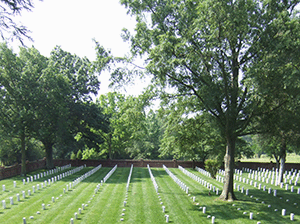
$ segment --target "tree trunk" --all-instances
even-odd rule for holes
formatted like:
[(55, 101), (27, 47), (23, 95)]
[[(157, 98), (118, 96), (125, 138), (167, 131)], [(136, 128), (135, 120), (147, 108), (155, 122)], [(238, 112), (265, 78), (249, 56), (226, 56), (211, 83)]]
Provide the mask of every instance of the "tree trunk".
[(281, 148), (281, 154), (280, 165), (279, 170), (278, 179), (277, 183), (280, 184), (282, 181), (283, 183), (283, 175), (285, 171), (285, 167), (286, 155), (286, 142), (284, 138), (283, 137)]
[(236, 199), (233, 188), (234, 165), (235, 145), (236, 139), (234, 138), (228, 138), (227, 140), (226, 153), (224, 159), (225, 176), (224, 181), (223, 190), (219, 198), (223, 200), (227, 200), (229, 201), (236, 200)]
[(109, 134), (108, 143), (108, 149), (109, 159), (112, 159), (112, 142), (111, 144), (112, 140), (112, 134)]
[(47, 169), (52, 169), (54, 168), (53, 159), (53, 148), (52, 150), (53, 143), (43, 142), (44, 146), (45, 146), (46, 154), (46, 165)]
[(21, 175), (24, 176), (26, 175), (26, 150), (25, 152), (26, 148), (25, 137), (25, 133), (23, 132), (20, 137), (21, 141)]

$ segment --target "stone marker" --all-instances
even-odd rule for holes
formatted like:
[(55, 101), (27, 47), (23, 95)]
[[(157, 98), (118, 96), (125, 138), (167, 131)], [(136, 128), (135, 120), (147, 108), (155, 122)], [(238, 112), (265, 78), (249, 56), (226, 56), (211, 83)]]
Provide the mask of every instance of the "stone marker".
[(77, 217), (77, 213), (75, 211), (74, 215), (75, 219), (79, 218)]
[(2, 187), (3, 187), (3, 191), (7, 190), (6, 189), (4, 184)]
[(14, 181), (13, 184), (14, 184), (14, 188), (16, 188), (16, 181)]
[(203, 214), (207, 213), (206, 212), (206, 207), (202, 207), (204, 208), (201, 210), (203, 210)]
[(282, 209), (282, 216), (285, 216), (286, 213), (286, 209)]
[(6, 204), (5, 200), (2, 200), (3, 209), (6, 209)]
[(26, 198), (25, 193), (25, 191), (22, 191), (23, 199), (25, 199)]
[(165, 213), (165, 206), (162, 206), (163, 213)]
[(53, 196), (52, 198), (52, 202), (55, 202), (55, 198)]
[(32, 191), (28, 190), (28, 196), (31, 196), (31, 192)]
[(10, 204), (13, 205), (14, 204), (13, 201), (13, 197), (10, 197)]
[(212, 224), (216, 223), (215, 222), (215, 216), (212, 216)]
[(78, 211), (79, 214), (81, 214), (81, 208), (79, 208)]
[(70, 224), (71, 224), (75, 223), (73, 222), (73, 218), (70, 219)]
[(169, 215), (165, 215), (166, 219), (167, 224), (169, 221)]
[(26, 219), (27, 218), (23, 217), (23, 224), (26, 224)]
[(42, 209), (45, 210), (45, 204), (42, 204)]
[(19, 203), (20, 201), (20, 195), (18, 193), (16, 194), (17, 200)]
[(249, 217), (249, 219), (253, 219), (253, 214), (254, 213), (250, 212)]
[(290, 213), (290, 220), (293, 221), (294, 221), (294, 213)]

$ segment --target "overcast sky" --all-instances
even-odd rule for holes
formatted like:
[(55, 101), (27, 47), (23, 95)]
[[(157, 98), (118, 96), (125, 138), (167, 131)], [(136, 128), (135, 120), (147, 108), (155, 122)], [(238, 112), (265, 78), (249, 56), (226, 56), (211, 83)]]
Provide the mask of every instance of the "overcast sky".
[[(33, 38), (34, 42), (25, 41), (25, 44), (30, 47), (33, 45), (42, 54), (48, 57), (52, 49), (58, 44), (64, 50), (81, 57), (86, 56), (91, 60), (95, 60), (95, 45), (92, 39), (94, 38), (103, 46), (107, 49), (110, 49), (115, 56), (124, 56), (129, 50), (129, 45), (122, 40), (121, 36), (122, 29), (126, 28), (134, 32), (135, 19), (127, 15), (127, 9), (119, 3), (119, 0), (49, 0), (38, 1), (34, 1), (34, 9), (30, 12), (24, 11), (19, 19), (28, 29), (33, 32), (29, 35)], [(108, 91), (107, 87), (108, 83), (109, 74), (103, 74), (99, 77), (102, 83), (100, 93), (104, 93)], [(132, 88), (127, 88), (127, 93), (132, 94), (139, 91), (138, 87)], [(15, 49), (17, 54), (18, 49)]]

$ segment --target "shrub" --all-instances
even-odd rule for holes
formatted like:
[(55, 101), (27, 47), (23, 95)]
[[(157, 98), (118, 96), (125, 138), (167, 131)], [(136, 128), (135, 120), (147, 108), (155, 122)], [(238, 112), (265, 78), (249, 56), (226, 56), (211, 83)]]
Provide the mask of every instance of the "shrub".
[(71, 161), (72, 160), (75, 160), (76, 159), (76, 155), (73, 151), (70, 156)]
[(82, 151), (80, 149), (77, 153), (77, 159), (81, 159), (80, 160), (82, 159)]
[(209, 172), (211, 175), (211, 177), (215, 179), (216, 177), (216, 175), (220, 167), (220, 165), (219, 161), (211, 159), (207, 159), (205, 162), (205, 170)]

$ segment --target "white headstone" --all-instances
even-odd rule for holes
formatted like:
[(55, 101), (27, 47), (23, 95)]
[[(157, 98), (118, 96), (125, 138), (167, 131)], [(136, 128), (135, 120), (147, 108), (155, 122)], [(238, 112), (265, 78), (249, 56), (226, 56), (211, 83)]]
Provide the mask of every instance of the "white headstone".
[(293, 221), (294, 221), (294, 213), (290, 213), (290, 220)]
[(253, 219), (253, 214), (254, 213), (250, 212), (249, 217), (249, 219)]
[(282, 216), (285, 216), (286, 213), (286, 209), (282, 209)]

